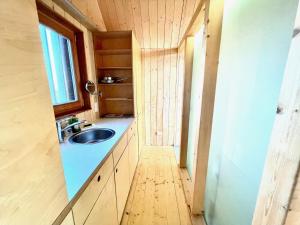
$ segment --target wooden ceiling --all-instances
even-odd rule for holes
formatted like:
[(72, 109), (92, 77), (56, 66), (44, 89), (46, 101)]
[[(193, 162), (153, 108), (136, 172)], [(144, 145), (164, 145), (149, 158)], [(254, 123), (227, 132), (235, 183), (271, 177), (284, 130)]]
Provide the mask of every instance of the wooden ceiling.
[(107, 31), (129, 30), (133, 30), (142, 48), (148, 49), (151, 48), (155, 49), (160, 48), (177, 48), (180, 41), (200, 1), (201, 0), (98, 0), (98, 2)]

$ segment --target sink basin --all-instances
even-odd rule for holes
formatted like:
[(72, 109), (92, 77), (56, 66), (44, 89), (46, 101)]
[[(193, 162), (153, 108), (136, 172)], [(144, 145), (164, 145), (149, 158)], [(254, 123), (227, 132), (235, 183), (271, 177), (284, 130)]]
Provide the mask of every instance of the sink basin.
[(81, 132), (74, 135), (69, 138), (69, 141), (74, 144), (94, 144), (105, 141), (111, 138), (115, 135), (115, 131), (111, 129), (105, 128), (92, 128), (94, 129), (89, 129)]

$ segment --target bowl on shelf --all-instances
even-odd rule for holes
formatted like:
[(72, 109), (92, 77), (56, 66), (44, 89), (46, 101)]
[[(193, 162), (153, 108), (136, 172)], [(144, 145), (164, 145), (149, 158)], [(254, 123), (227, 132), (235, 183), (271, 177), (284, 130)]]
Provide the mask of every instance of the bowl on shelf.
[(105, 76), (101, 81), (100, 79), (100, 83), (108, 84), (117, 83), (121, 83), (128, 79), (128, 78), (117, 77)]

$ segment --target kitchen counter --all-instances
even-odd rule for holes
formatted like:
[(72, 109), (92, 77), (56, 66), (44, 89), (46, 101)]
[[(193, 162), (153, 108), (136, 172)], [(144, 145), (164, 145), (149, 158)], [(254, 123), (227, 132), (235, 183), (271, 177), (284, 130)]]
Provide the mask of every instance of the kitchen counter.
[(67, 140), (63, 143), (60, 144), (61, 149), (61, 153), (66, 183), (67, 188), (67, 192), (69, 200), (71, 200), (81, 188), (88, 179), (103, 160), (110, 154), (114, 147), (118, 142), (131, 124), (135, 118), (116, 118), (112, 119), (101, 119), (92, 127), (86, 129), (95, 128), (107, 128), (115, 130), (115, 135), (110, 139), (106, 141), (95, 144), (72, 144)]

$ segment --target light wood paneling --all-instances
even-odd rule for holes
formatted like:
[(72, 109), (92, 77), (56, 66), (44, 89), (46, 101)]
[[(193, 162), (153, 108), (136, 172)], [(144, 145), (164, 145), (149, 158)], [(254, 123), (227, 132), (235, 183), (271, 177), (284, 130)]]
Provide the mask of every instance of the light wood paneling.
[(171, 76), (170, 72), (171, 56), (171, 50), (169, 49), (165, 49), (164, 56), (164, 64), (162, 81), (163, 83), (163, 136), (163, 144), (164, 146), (168, 145), (169, 129), (169, 107), (170, 97), (169, 99), (170, 93), (170, 88), (169, 81)]
[(154, 224), (187, 225), (192, 225), (188, 207), (185, 201), (181, 180), (178, 171), (178, 169), (172, 148), (166, 149), (167, 148), (151, 147), (153, 148), (144, 149), (141, 154), (140, 159), (126, 206), (121, 224), (123, 225), (140, 224), (147, 225)]
[[(98, 0), (104, 22), (108, 31), (125, 30), (133, 30), (142, 48), (176, 48), (179, 42), (182, 38), (197, 6), (201, 0)], [(79, 0), (72, 0), (77, 2)]]
[(179, 158), (179, 151), (181, 143), (181, 135), (182, 131), (181, 127), (182, 125), (182, 116), (184, 108), (183, 109), (184, 95), (184, 90), (185, 70), (185, 45), (181, 45), (178, 50), (177, 69), (177, 81), (176, 102), (176, 117), (175, 121), (176, 123), (174, 140), (174, 144), (176, 156), (177, 157)]
[(177, 93), (180, 93), (183, 85), (179, 86), (179, 81), (183, 75), (183, 73), (177, 73), (178, 65), (178, 58), (177, 49), (167, 49), (151, 50), (150, 49), (142, 51), (142, 75), (145, 83), (144, 94), (144, 106), (145, 128), (145, 139), (144, 141), (146, 145), (165, 146), (174, 145), (174, 136), (175, 138), (177, 112), (181, 109), (182, 105), (176, 103), (177, 97), (176, 99)]
[[(143, 79), (141, 75), (142, 71), (141, 58), (141, 51), (140, 46), (134, 34), (132, 34), (132, 67), (133, 77), (134, 89), (135, 109), (135, 117), (139, 119), (142, 115), (143, 111), (143, 100), (144, 102), (143, 93)], [(143, 136), (141, 133), (141, 137)]]
[(157, 59), (158, 51), (150, 51), (150, 119), (150, 130), (152, 135), (151, 136), (151, 143), (155, 145), (156, 145), (157, 141), (157, 100), (158, 98), (157, 94), (158, 74), (157, 65), (158, 67)]
[(298, 172), (297, 182), (296, 183), (293, 191), (293, 195), (292, 195), (286, 220), (285, 225), (300, 225), (300, 173)]
[(105, 31), (106, 29), (99, 6), (97, 0), (84, 0), (86, 1), (78, 0), (71, 0), (72, 3), (88, 18), (93, 22), (94, 22), (97, 28), (101, 31)]
[(5, 57), (0, 57), (0, 122), (1, 126), (0, 135), (0, 197), (0, 224), (10, 225), (29, 224), (33, 225), (52, 224), (68, 202), (61, 159), (55, 124), (55, 120), (52, 107), (44, 63), (39, 31), (36, 4), (34, 0), (21, 1), (17, 0), (10, 1), (0, 1), (0, 52), (5, 53)]
[(151, 122), (150, 120), (151, 110), (150, 105), (151, 107), (150, 84), (151, 77), (150, 66), (150, 50), (143, 50), (142, 53), (142, 76), (144, 79), (144, 112), (145, 132), (145, 143), (146, 145), (150, 145), (151, 141), (151, 130), (150, 126)]

